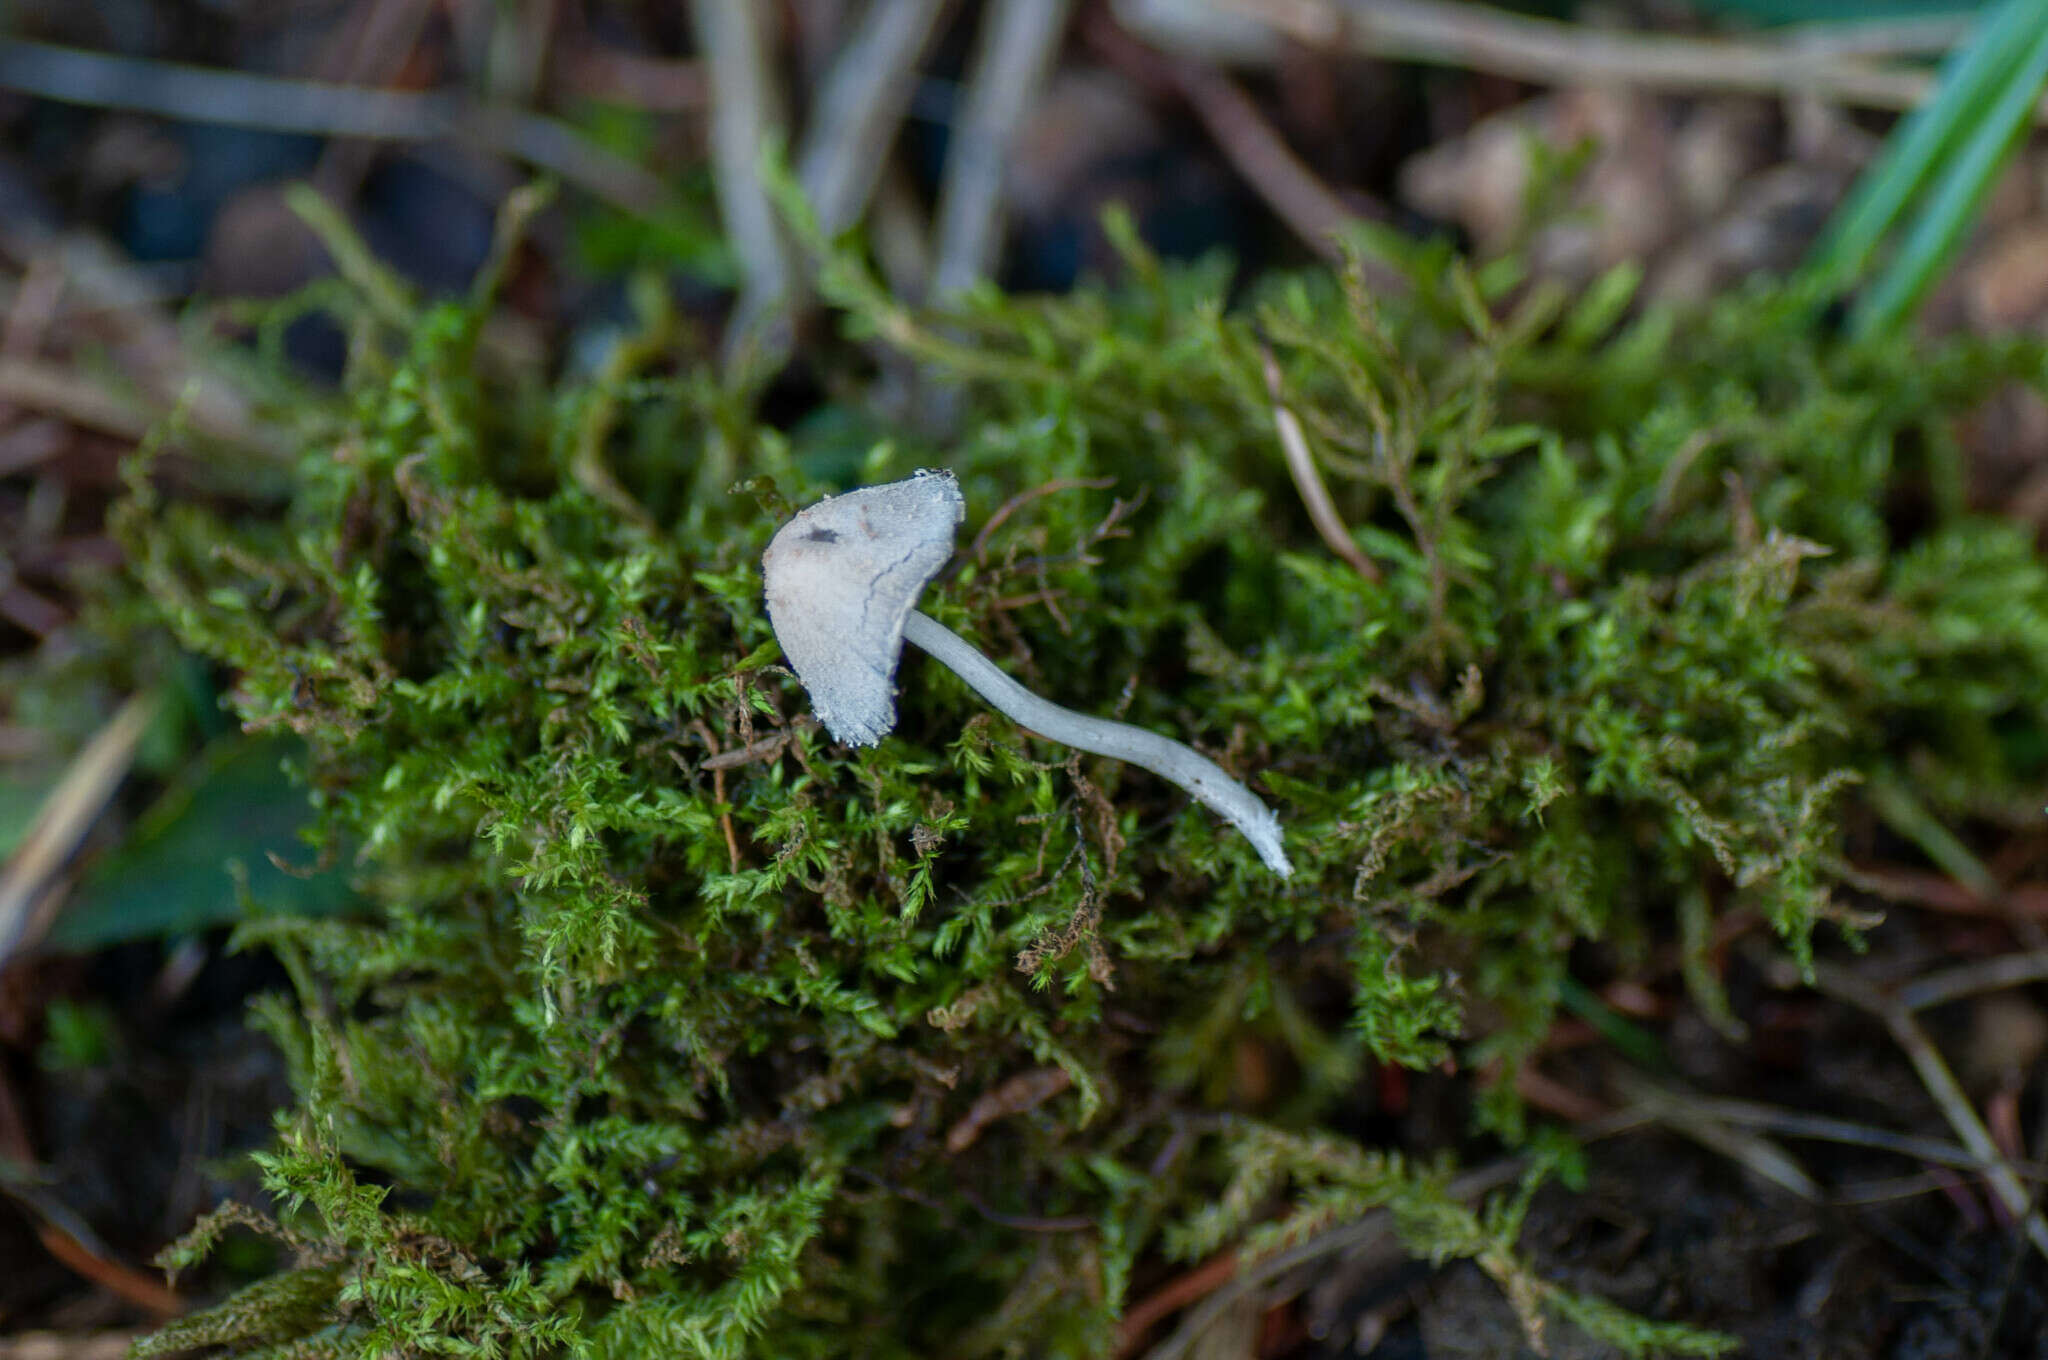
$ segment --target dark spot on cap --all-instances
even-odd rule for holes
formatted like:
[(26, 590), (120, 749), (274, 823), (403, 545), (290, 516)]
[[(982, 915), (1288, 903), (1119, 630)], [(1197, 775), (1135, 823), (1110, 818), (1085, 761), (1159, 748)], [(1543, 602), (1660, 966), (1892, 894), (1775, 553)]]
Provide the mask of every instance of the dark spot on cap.
[(829, 529), (821, 527), (812, 527), (807, 532), (805, 536), (808, 541), (826, 543), (835, 543), (839, 541), (839, 534)]

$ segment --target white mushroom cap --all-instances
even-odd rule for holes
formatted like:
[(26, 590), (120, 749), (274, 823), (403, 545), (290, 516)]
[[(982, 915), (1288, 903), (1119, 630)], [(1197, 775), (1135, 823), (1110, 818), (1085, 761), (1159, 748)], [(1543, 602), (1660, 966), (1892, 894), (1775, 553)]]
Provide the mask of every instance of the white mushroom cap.
[(777, 641), (811, 698), (817, 715), (835, 739), (854, 745), (872, 745), (893, 728), (896, 718), (893, 680), (902, 647), (904, 625), (922, 590), (952, 554), (955, 531), (964, 517), (964, 501), (951, 471), (927, 469), (899, 482), (853, 490), (806, 507), (776, 533), (763, 557), (766, 603)]

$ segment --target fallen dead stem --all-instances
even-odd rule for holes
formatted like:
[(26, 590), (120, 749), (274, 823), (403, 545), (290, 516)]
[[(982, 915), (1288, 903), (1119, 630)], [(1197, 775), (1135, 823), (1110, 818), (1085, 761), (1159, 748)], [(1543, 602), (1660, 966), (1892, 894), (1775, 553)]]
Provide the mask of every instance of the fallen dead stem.
[(959, 116), (949, 143), (937, 206), (936, 259), (931, 272), (931, 292), (941, 298), (986, 277), (996, 265), (1002, 242), (1002, 193), (1011, 163), (1010, 148), (1045, 78), (1065, 28), (1071, 0), (997, 0), (984, 8), (977, 37), (977, 48)]
[(725, 234), (740, 268), (743, 295), (725, 334), (725, 356), (729, 363), (756, 343), (756, 325), (785, 304), (795, 287), (796, 261), (761, 176), (760, 149), (772, 140), (786, 139), (789, 129), (787, 106), (773, 63), (765, 11), (750, 0), (700, 0), (689, 7), (698, 47), (706, 56), (709, 146)]
[(54, 881), (125, 777), (157, 707), (154, 693), (132, 696), (75, 758), (43, 803), (29, 831), (0, 870), (0, 962), (34, 943), (48, 924), (47, 915), (56, 900), (52, 893)]
[(1338, 239), (1363, 219), (1300, 160), (1235, 81), (1212, 67), (1181, 58), (1167, 63), (1170, 75), (1227, 159), (1304, 244), (1324, 259), (1336, 262), (1343, 258)]
[[(1149, 88), (1178, 95), (1197, 115), (1219, 150), (1283, 223), (1310, 249), (1332, 263), (1345, 258), (1340, 242), (1347, 232), (1373, 219), (1332, 190), (1290, 148), (1253, 101), (1231, 77), (1207, 63), (1173, 52), (1165, 42), (1155, 45), (1139, 41), (1105, 13), (1094, 10), (1079, 28), (1091, 51)], [(1397, 291), (1406, 287), (1405, 278), (1368, 255), (1356, 259), (1377, 291)]]
[(2033, 1207), (2032, 1200), (2015, 1169), (2007, 1160), (1911, 1008), (1896, 995), (1887, 995), (1845, 969), (1817, 964), (1815, 971), (1819, 990), (1881, 1019), (1913, 1066), (1921, 1082), (1965, 1147), (1985, 1164), (1983, 1176), (2005, 1210), (2022, 1225), (2030, 1244), (2048, 1260), (2048, 1224)]
[[(1758, 1130), (1798, 1139), (1864, 1147), (1947, 1168), (1984, 1174), (2003, 1169), (2030, 1180), (2042, 1180), (2048, 1169), (2038, 1163), (1987, 1159), (1956, 1143), (1898, 1133), (1843, 1120), (1741, 1099), (1714, 1097), (1652, 1081), (1631, 1070), (1621, 1069), (1611, 1079), (1631, 1101), (1633, 1111), (1690, 1136), (1708, 1130)], [(1818, 1199), (1820, 1191), (1801, 1171), (1796, 1178), (1800, 1194)], [(1766, 1165), (1751, 1168), (1777, 1181)], [(1724, 1152), (1717, 1142), (1700, 1139)], [(1785, 1157), (1772, 1146), (1772, 1157)]]
[(138, 112), (172, 119), (313, 135), (416, 142), (449, 138), (530, 163), (636, 215), (659, 211), (673, 198), (665, 182), (556, 120), (524, 109), (477, 104), (453, 93), (395, 90), (271, 76), (128, 57), (15, 39), (0, 39), (0, 87), (59, 102)]
[(1300, 422), (1282, 400), (1281, 374), (1270, 349), (1262, 349), (1264, 376), (1273, 405), (1275, 425), (1290, 475), (1315, 527), (1327, 546), (1366, 580), (1378, 585), (1382, 578), (1378, 568), (1357, 545), (1337, 511), (1326, 484), (1317, 467)]
[(1987, 895), (1947, 875), (1902, 866), (1878, 864), (1845, 866), (1844, 877), (1854, 886), (1888, 902), (1919, 907), (1944, 914), (2027, 920), (2048, 919), (2048, 883), (2021, 883), (1996, 888)]
[[(13, 366), (0, 383), (20, 390), (22, 404), (51, 410), (81, 424), (126, 438), (174, 410), (188, 427), (220, 441), (269, 456), (282, 456), (290, 442), (255, 414), (251, 401), (227, 373), (207, 367), (166, 309), (175, 301), (96, 235), (84, 230), (52, 231), (20, 219), (0, 222), (0, 254), (46, 266), (63, 281), (56, 312), (43, 325), (17, 324), (10, 315), (8, 348), (0, 349), (0, 367)], [(122, 379), (115, 393), (91, 375), (37, 357), (31, 345), (51, 329), (72, 341), (87, 338), (107, 348), (106, 368)]]
[(875, 187), (908, 107), (917, 77), (917, 65), (946, 7), (943, 0), (899, 0), (891, 4), (870, 7), (846, 35), (846, 40), (814, 94), (813, 111), (796, 156), (797, 177), (826, 236), (833, 236), (856, 224)]
[(784, 731), (746, 744), (731, 751), (714, 754), (699, 764), (698, 769), (716, 772), (736, 768), (779, 755), (792, 739), (795, 733)]
[[(1960, 1145), (1942, 1140), (1909, 1135), (1829, 1117), (1743, 1100), (1687, 1094), (1684, 1098), (1704, 1116), (1730, 1124), (1761, 1129), (1794, 1138), (1864, 1147), (1955, 1169), (1981, 1172), (1989, 1169), (1983, 1161)], [(2036, 1181), (2048, 1176), (2048, 1169), (2036, 1163), (2010, 1162), (2013, 1171)]]
[(0, 616), (39, 640), (46, 639), (61, 631), (71, 620), (71, 614), (62, 606), (42, 594), (19, 583), (5, 563), (0, 563)]
[(1766, 1137), (1710, 1114), (1704, 1101), (1695, 1100), (1691, 1092), (1675, 1090), (1624, 1070), (1616, 1075), (1616, 1083), (1631, 1100), (1631, 1113), (1647, 1118), (1748, 1169), (1751, 1173), (1811, 1203), (1823, 1199), (1821, 1189), (1793, 1156)]
[[(808, 121), (793, 153), (795, 177), (823, 235), (832, 238), (856, 225), (874, 196), (916, 87), (918, 64), (946, 8), (944, 0), (903, 0), (870, 7), (851, 25), (840, 48), (811, 96)], [(765, 370), (780, 367), (794, 343), (793, 314), (799, 303), (799, 276), (781, 274), (763, 245), (756, 258), (742, 260), (748, 274), (722, 346), (727, 366)], [(715, 133), (721, 199), (726, 179), (737, 174), (736, 191), (752, 196), (759, 142), (741, 143), (738, 130)], [(716, 15), (725, 28), (760, 27), (739, 17), (756, 9), (748, 0), (715, 0), (699, 19)], [(760, 121), (774, 116), (762, 76), (750, 75), (746, 92), (735, 88), (730, 97), (755, 99), (759, 106), (743, 116)], [(713, 50), (711, 99), (714, 129), (726, 118), (743, 121), (742, 115), (719, 109), (728, 94), (718, 86), (725, 65)], [(767, 60), (766, 35), (761, 32), (732, 48), (756, 65)], [(733, 158), (744, 154), (745, 170)], [(717, 34), (704, 27), (707, 42)]]
[[(1553, 86), (1620, 85), (1692, 94), (1793, 95), (1853, 106), (1900, 110), (1920, 105), (1933, 87), (1933, 76), (1902, 65), (1881, 63), (1853, 46), (1832, 47), (1807, 33), (1776, 41), (1630, 32), (1519, 15), (1482, 5), (1455, 4), (1439, 0), (1124, 0), (1117, 8), (1121, 22), (1161, 45), (1186, 48), (1199, 40), (1210, 56), (1229, 43), (1234, 59), (1262, 64), (1278, 61), (1283, 36), (1316, 48), (1337, 49), (1382, 59), (1453, 67)], [(1243, 27), (1247, 18), (1265, 27), (1267, 41), (1250, 40)], [(2048, 123), (2048, 101), (2043, 101), (2035, 121)]]
[(83, 427), (130, 440), (140, 440), (149, 429), (154, 419), (128, 402), (111, 395), (106, 386), (54, 362), (16, 357), (0, 357), (0, 402), (60, 416)]
[(2007, 955), (1965, 964), (1925, 975), (1899, 988), (1894, 997), (1896, 1004), (1908, 1011), (1918, 1011), (1973, 995), (2048, 980), (2048, 951), (2033, 951)]
[[(185, 389), (166, 398), (150, 391), (120, 390), (127, 382), (102, 378), (53, 360), (0, 356), (0, 402), (59, 417), (72, 424), (132, 442), (141, 441), (160, 420), (175, 416), (180, 425), (203, 437), (269, 459), (282, 457), (287, 445), (277, 430), (249, 418), (245, 407), (209, 377), (190, 372)], [(27, 443), (19, 454), (0, 441), (0, 474), (45, 458), (39, 441)]]

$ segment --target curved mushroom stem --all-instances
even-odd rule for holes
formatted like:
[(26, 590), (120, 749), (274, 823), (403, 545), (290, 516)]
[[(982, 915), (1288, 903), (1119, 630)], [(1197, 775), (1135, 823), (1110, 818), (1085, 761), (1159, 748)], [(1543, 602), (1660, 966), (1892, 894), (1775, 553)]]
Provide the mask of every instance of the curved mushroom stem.
[(1259, 798), (1214, 763), (1185, 745), (1141, 728), (1072, 711), (1029, 692), (961, 637), (929, 617), (913, 609), (905, 621), (903, 636), (950, 669), (994, 708), (1021, 725), (1064, 744), (1138, 765), (1174, 782), (1230, 822), (1249, 840), (1266, 866), (1284, 879), (1293, 871), (1284, 850), (1279, 819)]

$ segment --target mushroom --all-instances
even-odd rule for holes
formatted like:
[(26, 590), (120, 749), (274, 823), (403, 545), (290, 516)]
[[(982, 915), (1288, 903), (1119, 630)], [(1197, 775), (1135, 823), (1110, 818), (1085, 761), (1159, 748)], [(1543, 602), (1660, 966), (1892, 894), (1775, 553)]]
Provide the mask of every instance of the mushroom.
[(1136, 726), (1073, 712), (1028, 692), (964, 639), (914, 607), (922, 590), (949, 558), (965, 504), (951, 471), (926, 469), (906, 480), (831, 496), (801, 511), (775, 534), (763, 558), (766, 601), (773, 632), (832, 737), (855, 746), (874, 744), (896, 724), (893, 676), (906, 638), (952, 671), (990, 705), (1022, 726), (1063, 744), (1138, 765), (1175, 783), (1230, 822), (1249, 840), (1268, 869), (1285, 879), (1292, 873), (1276, 815), (1225, 770), (1187, 746)]

